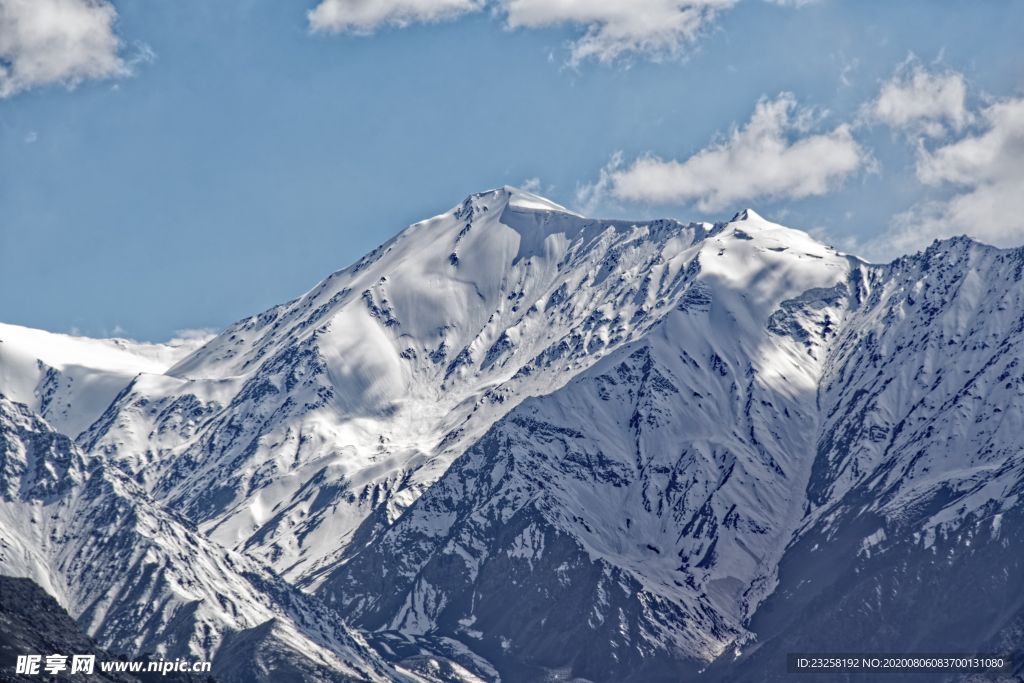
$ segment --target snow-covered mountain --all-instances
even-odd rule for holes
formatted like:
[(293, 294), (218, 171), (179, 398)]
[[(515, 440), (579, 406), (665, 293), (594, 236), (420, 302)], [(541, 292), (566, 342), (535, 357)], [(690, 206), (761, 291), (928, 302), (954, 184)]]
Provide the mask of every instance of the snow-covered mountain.
[(661, 221), (641, 224), (584, 219), (540, 198), (507, 188), (471, 197), (448, 213), (412, 226), (352, 266), (330, 276), (303, 297), (237, 323), (164, 374), (141, 374), (77, 441), (88, 452), (105, 454), (138, 479), (152, 495), (196, 522), (212, 539), (264, 559), (290, 580), (311, 588), (350, 543), (366, 543), (426, 490), (464, 450), (525, 397), (551, 393), (606, 353), (644, 334), (681, 292), (684, 274), (666, 266), (712, 226)]
[[(844, 610), (823, 610), (819, 597), (854, 582), (866, 561), (893, 548), (933, 566), (939, 546), (950, 556), (970, 551), (971, 539), (999, 540), (1002, 519), (1020, 519), (1018, 498), (1024, 483), (1024, 371), (1018, 362), (1024, 347), (1024, 250), (1003, 251), (958, 238), (881, 268), (825, 252), (747, 214), (680, 258), (695, 275), (677, 304), (645, 337), (608, 355), (559, 391), (523, 402), (468, 451), (373, 547), (357, 552), (323, 584), (322, 593), (362, 627), (461, 639), (517, 680), (561, 669), (593, 681), (668, 680), (741, 656), (724, 678), (784, 676), (786, 651), (968, 651), (1001, 631), (1019, 633), (1018, 554), (1005, 550), (992, 594), (933, 620), (912, 620), (903, 633), (889, 624), (896, 607), (878, 611), (877, 583)], [(743, 648), (759, 649), (774, 637), (788, 643), (753, 661), (764, 668), (743, 670)], [(972, 640), (952, 625), (966, 616), (988, 624)], [(957, 589), (962, 569), (926, 587), (936, 594)], [(902, 577), (929, 610), (927, 591)], [(827, 280), (808, 287), (804, 268)], [(799, 255), (817, 257), (807, 269)], [(808, 640), (790, 637), (801, 628)]]
[(320, 590), (360, 625), (421, 635), (442, 632), (475, 644), (493, 660), (549, 669), (572, 668), (573, 675), (602, 680), (646, 679), (679, 673), (679, 661), (689, 662), (693, 671), (748, 635), (743, 622), (774, 584), (774, 570), (803, 512), (818, 420), (816, 391), (846, 300), (849, 274), (862, 265), (796, 232), (765, 222), (749, 210), (732, 223), (674, 242), (681, 247), (648, 274), (654, 294), (647, 316), (654, 324), (550, 394), (525, 401), (492, 428), (377, 542), (337, 569)]
[[(80, 406), (69, 389), (47, 403), (46, 365), (70, 376), (91, 364), (70, 357), (35, 364), (33, 345), (0, 327), (0, 388), (44, 415), (71, 416), (61, 429), (130, 496), (196, 529), (204, 543), (219, 544), (314, 594), (368, 633), (379, 653), (423, 674), (524, 681), (572, 678), (605, 682), (636, 680), (768, 680), (787, 651), (997, 647), (1024, 631), (1024, 606), (1015, 555), (1024, 451), (1024, 250), (998, 250), (961, 237), (885, 265), (871, 265), (745, 210), (727, 224), (591, 220), (512, 187), (471, 196), (449, 212), (412, 226), (299, 298), (237, 323), (194, 351), (149, 349), (152, 366), (104, 364), (106, 394)], [(949, 590), (989, 565), (1001, 571), (972, 609), (986, 629), (944, 641), (968, 603), (924, 619), (897, 618), (932, 591)]]

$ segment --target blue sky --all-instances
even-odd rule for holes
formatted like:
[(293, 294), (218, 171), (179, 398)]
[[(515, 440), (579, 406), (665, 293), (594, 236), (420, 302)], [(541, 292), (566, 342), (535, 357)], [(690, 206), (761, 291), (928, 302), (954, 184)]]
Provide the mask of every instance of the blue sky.
[(934, 238), (966, 233), (1004, 247), (1024, 244), (1024, 22), (1024, 2), (767, 2), (760, 0), (443, 0), (95, 0), (0, 0), (0, 321), (63, 332), (164, 341), (184, 329), (217, 328), (299, 295), (409, 224), (447, 210), (469, 194), (505, 184), (527, 187), (591, 216), (722, 221), (744, 206), (871, 260), (882, 260), (923, 247)]

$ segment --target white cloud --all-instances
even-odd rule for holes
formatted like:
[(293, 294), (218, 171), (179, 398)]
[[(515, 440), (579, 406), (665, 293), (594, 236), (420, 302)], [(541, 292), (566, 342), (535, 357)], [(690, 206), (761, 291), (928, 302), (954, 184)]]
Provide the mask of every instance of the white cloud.
[(0, 0), (0, 97), (6, 97), (37, 86), (58, 83), (73, 86), (87, 78), (105, 78), (127, 74), (128, 68), (118, 53), (122, 45), (112, 29), (117, 16), (113, 6), (105, 0)]
[(307, 14), (312, 30), (330, 32), (350, 31), (360, 33), (369, 32), (383, 24), (391, 24), (402, 26), (418, 22), (427, 22), (453, 18), (482, 8), (485, 0), (324, 0)]
[[(571, 44), (570, 63), (574, 66), (590, 58), (607, 64), (627, 55), (642, 54), (655, 60), (681, 58), (686, 47), (698, 39), (713, 22), (719, 12), (732, 8), (740, 0), (322, 0), (308, 15), (311, 28), (319, 32), (370, 33), (383, 24), (402, 25), (451, 19), (488, 7), (497, 15), (504, 15), (508, 28), (542, 28), (573, 25), (583, 30), (583, 36)], [(777, 5), (798, 8), (819, 0), (766, 0)]]
[[(307, 14), (313, 31), (368, 33), (385, 24), (404, 26), (416, 22), (427, 22), (453, 18), (490, 6), (495, 14), (503, 15), (509, 28), (542, 28), (571, 25), (581, 28), (584, 35), (571, 44), (570, 63), (576, 65), (590, 58), (607, 64), (627, 55), (643, 54), (653, 59), (677, 58), (711, 25), (718, 13), (734, 6), (740, 0), (320, 0), (320, 4)], [(798, 7), (815, 0), (768, 0), (776, 4)]]
[(990, 182), (998, 182), (1012, 175), (1020, 174), (1024, 167), (1024, 98), (1003, 101), (994, 104), (980, 112), (986, 131), (976, 136), (968, 136), (954, 143), (939, 147), (935, 152), (930, 153), (923, 149), (917, 163), (917, 175), (923, 183), (934, 185), (946, 182), (969, 186)]
[(883, 123), (893, 128), (935, 137), (943, 137), (947, 132), (947, 125), (959, 132), (974, 119), (965, 104), (967, 89), (965, 80), (962, 74), (951, 72), (940, 74), (931, 73), (916, 64), (911, 70), (908, 63), (882, 86), (879, 96), (863, 108), (862, 113), (866, 118)]
[(717, 12), (731, 8), (739, 0), (502, 0), (501, 4), (506, 13), (509, 27), (535, 28), (574, 24), (586, 28), (586, 34), (573, 44), (571, 58), (573, 64), (592, 58), (607, 63), (629, 53), (645, 53), (655, 58), (677, 57), (685, 45), (694, 41), (714, 18)]
[(980, 131), (943, 145), (932, 151), (920, 146), (916, 169), (917, 178), (926, 185), (953, 189), (954, 194), (945, 200), (927, 202), (895, 217), (892, 232), (867, 246), (870, 256), (889, 258), (924, 247), (933, 240), (964, 234), (997, 246), (1016, 246), (1024, 244), (1024, 97), (996, 102), (979, 112)]
[(734, 128), (725, 142), (709, 146), (683, 162), (647, 157), (636, 160), (629, 168), (606, 167), (598, 184), (582, 190), (588, 201), (596, 202), (604, 192), (623, 200), (671, 203), (696, 202), (697, 208), (705, 212), (719, 211), (740, 202), (763, 198), (800, 198), (824, 194), (870, 161), (870, 157), (853, 138), (849, 126), (843, 123), (828, 133), (799, 135), (791, 141), (793, 133), (807, 133), (817, 117), (809, 109), (799, 110), (792, 94), (783, 94), (774, 100), (761, 98), (749, 122), (741, 128)]

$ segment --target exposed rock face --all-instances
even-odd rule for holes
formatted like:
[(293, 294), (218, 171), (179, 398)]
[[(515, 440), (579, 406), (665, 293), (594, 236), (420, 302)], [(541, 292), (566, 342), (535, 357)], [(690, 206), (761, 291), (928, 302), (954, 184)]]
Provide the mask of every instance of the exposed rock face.
[(40, 674), (30, 675), (16, 673), (17, 656), (64, 654), (91, 655), (96, 658), (93, 674), (71, 673), (70, 658), (67, 671), (58, 674), (57, 679), (78, 682), (93, 680), (114, 683), (137, 683), (138, 678), (127, 674), (102, 671), (98, 662), (115, 660), (112, 655), (83, 633), (76, 622), (60, 606), (57, 601), (30, 579), (0, 576), (0, 681), (27, 681), (40, 680)]

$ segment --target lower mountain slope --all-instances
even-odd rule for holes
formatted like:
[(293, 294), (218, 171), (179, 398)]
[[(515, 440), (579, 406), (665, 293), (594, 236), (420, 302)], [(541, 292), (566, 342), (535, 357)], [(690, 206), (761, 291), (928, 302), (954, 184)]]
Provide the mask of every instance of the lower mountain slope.
[[(134, 481), (100, 459), (84, 455), (68, 437), (55, 432), (27, 407), (0, 396), (0, 574), (34, 578), (70, 612), (89, 636), (113, 652), (136, 656), (150, 651), (166, 658), (182, 657), (226, 664), (213, 671), (222, 680), (242, 683), (274, 679), (263, 662), (285, 662), (309, 674), (297, 680), (350, 681), (415, 681), (382, 662), (359, 635), (349, 630), (333, 611), (282, 581), (253, 560), (220, 547), (203, 536), (188, 521), (155, 505)], [(240, 641), (257, 632), (260, 637), (250, 640), (248, 669), (233, 669), (223, 661), (222, 648), (237, 649)]]
[[(840, 548), (808, 552), (807, 545), (798, 545), (788, 554), (781, 567), (779, 592), (767, 600), (749, 626), (760, 637), (742, 647), (740, 657), (729, 656), (703, 673), (703, 680), (725, 683), (754, 683), (790, 680), (795, 676), (786, 672), (787, 653), (935, 653), (939, 654), (1014, 653), (1016, 671), (1011, 675), (926, 674), (914, 673), (855, 674), (857, 681), (1024, 681), (1024, 664), (1019, 653), (1024, 630), (1024, 510), (1019, 504), (998, 515), (971, 514), (950, 534), (939, 533), (926, 549), (911, 535), (886, 544), (880, 552), (855, 554), (846, 546), (850, 537), (862, 537), (868, 526), (885, 521), (860, 519), (860, 527), (841, 527), (832, 543)], [(814, 674), (812, 680), (826, 683), (850, 681), (851, 674), (821, 674)], [(801, 582), (817, 584), (812, 595), (802, 595)]]

